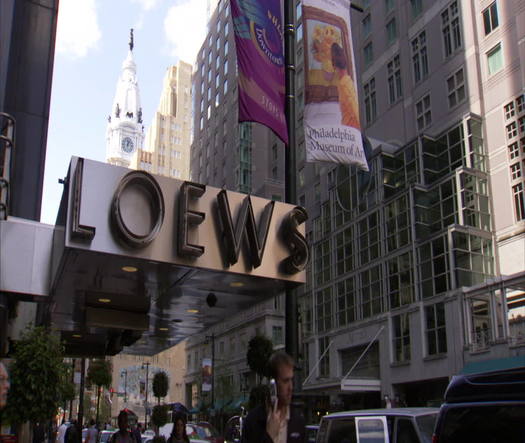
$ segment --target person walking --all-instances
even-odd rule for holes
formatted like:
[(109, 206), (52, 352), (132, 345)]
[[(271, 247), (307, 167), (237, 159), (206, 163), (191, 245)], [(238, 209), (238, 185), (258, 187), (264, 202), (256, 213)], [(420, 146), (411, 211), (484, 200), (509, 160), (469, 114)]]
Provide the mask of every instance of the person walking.
[(126, 411), (122, 410), (118, 416), (118, 424), (119, 430), (113, 434), (110, 440), (110, 443), (138, 443), (135, 438), (129, 430), (128, 421), (128, 415)]
[(268, 362), (271, 377), (275, 379), (276, 384), (277, 396), (274, 404), (258, 405), (248, 413), (247, 417), (243, 420), (242, 443), (297, 443), (305, 441), (305, 420), (301, 413), (293, 408), (291, 404), (293, 390), (294, 362), (293, 358), (283, 351), (274, 352)]
[(65, 419), (63, 419), (61, 424), (58, 429), (56, 439), (56, 443), (65, 443), (65, 435), (68, 428), (68, 427), (65, 422)]
[(186, 416), (180, 413), (175, 413), (173, 420), (173, 426), (171, 434), (166, 443), (190, 443), (189, 437), (187, 436), (186, 429)]
[(98, 431), (95, 420), (91, 418), (87, 432), (85, 443), (97, 443)]
[(67, 430), (65, 434), (64, 441), (66, 443), (81, 443), (82, 439), (82, 433), (80, 428), (80, 424), (76, 421), (78, 420), (73, 419)]

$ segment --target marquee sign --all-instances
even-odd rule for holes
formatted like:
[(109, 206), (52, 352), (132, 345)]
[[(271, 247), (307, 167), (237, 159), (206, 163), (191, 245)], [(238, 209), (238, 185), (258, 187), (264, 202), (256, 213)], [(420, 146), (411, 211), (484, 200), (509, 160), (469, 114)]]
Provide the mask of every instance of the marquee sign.
[(304, 208), (190, 182), (156, 176), (143, 171), (135, 171), (80, 158), (72, 158), (69, 187), (65, 246), (127, 256), (189, 267), (244, 274), (302, 283), (305, 279), (305, 267), (309, 258), (309, 250), (304, 234), (304, 223), (308, 216)]

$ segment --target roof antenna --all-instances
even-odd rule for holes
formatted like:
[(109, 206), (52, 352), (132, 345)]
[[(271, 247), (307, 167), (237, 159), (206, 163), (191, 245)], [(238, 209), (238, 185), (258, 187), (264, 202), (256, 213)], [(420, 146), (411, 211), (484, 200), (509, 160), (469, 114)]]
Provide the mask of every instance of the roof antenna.
[(134, 46), (134, 39), (133, 32), (133, 28), (131, 28), (130, 31), (130, 41), (129, 43), (130, 51), (132, 51)]

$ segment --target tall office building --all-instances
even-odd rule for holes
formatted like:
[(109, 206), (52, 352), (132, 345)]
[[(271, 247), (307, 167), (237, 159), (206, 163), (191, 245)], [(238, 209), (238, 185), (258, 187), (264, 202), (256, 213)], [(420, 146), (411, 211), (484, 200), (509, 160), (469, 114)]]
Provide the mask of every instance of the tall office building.
[[(270, 130), (261, 125), (253, 123), (238, 123), (237, 82), (237, 68), (234, 36), (228, 1), (220, 0), (211, 15), (208, 25), (208, 33), (196, 59), (192, 83), (193, 109), (193, 138), (191, 150), (191, 179), (196, 182), (276, 200), (284, 200), (284, 145)], [(245, 358), (249, 340), (258, 333), (271, 338), (276, 347), (284, 346), (284, 300), (282, 294), (273, 300), (254, 307), (243, 313), (215, 325), (204, 334), (190, 337), (187, 342), (187, 357), (186, 398), (188, 403), (195, 407), (211, 401), (210, 393), (201, 392), (201, 375), (202, 358), (211, 358), (213, 345), (217, 356), (215, 364), (216, 393), (215, 391), (216, 408), (239, 412), (239, 407), (248, 396), (250, 389), (255, 383), (255, 374), (250, 371)], [(206, 339), (213, 334), (214, 340)]]
[(156, 174), (184, 180), (189, 179), (190, 139), (191, 131), (191, 82), (192, 70), (191, 65), (180, 60), (175, 66), (171, 66), (167, 69), (164, 79), (159, 106), (154, 116), (152, 124), (147, 131), (145, 148), (138, 151), (132, 162), (132, 168), (145, 170)]
[[(307, 207), (310, 217), (307, 228), (313, 254), (307, 285), (302, 291), (303, 351), (311, 375), (302, 387), (312, 408), (321, 411), (352, 407), (381, 406), (387, 398), (395, 405), (439, 404), (448, 381), (453, 374), (523, 365), (525, 358), (525, 326), (522, 309), (525, 304), (525, 215), (524, 185), (525, 149), (525, 1), (455, 0), (367, 1), (363, 1), (364, 13), (351, 10), (360, 97), (362, 127), (371, 144), (370, 175), (350, 168), (306, 164), (302, 154), (303, 136), (299, 134), (298, 201)], [(298, 28), (299, 83), (303, 77), (302, 51), (307, 51)]]

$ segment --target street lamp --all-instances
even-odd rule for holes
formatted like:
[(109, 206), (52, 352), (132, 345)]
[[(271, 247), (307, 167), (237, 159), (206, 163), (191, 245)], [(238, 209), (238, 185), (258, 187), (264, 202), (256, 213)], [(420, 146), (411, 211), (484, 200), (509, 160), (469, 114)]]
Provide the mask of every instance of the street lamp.
[(121, 371), (121, 374), (124, 374), (125, 381), (124, 386), (124, 404), (128, 403), (127, 402), (127, 377), (128, 373), (127, 369), (125, 369)]
[(148, 378), (150, 362), (146, 362), (142, 364), (142, 369), (146, 368), (146, 376), (145, 395), (145, 429), (147, 429), (148, 422), (147, 420), (148, 412), (147, 407), (148, 409)]

